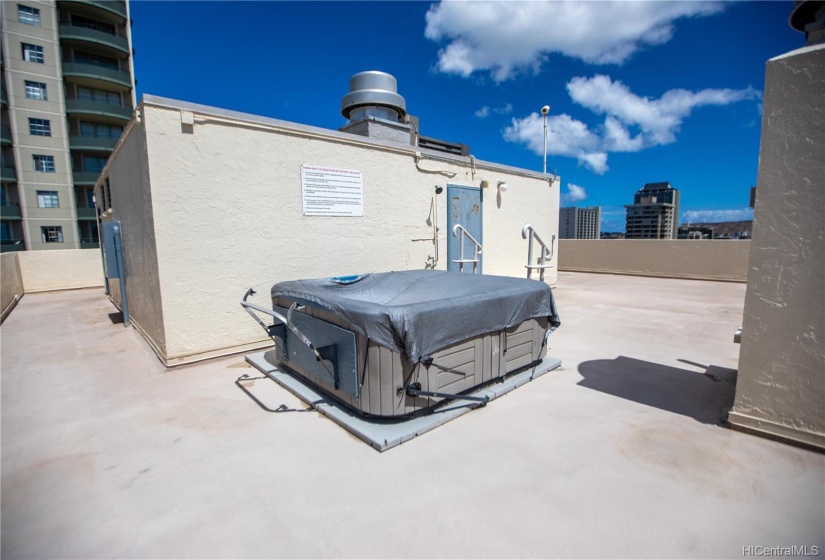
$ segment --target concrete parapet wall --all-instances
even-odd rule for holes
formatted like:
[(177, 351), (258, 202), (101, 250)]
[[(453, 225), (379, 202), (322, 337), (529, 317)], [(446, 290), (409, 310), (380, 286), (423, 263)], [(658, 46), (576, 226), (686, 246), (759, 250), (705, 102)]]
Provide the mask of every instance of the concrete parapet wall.
[(559, 271), (590, 272), (723, 281), (746, 282), (751, 242), (747, 240), (559, 240)]
[(0, 321), (4, 320), (14, 307), (16, 303), (24, 294), (23, 283), (18, 262), (18, 253), (5, 253), (0, 256)]
[(31, 251), (15, 253), (19, 260), (19, 268), (24, 292), (28, 293), (58, 290), (94, 287), (102, 287), (104, 283), (104, 278), (100, 251), (96, 250), (69, 249), (57, 251)]

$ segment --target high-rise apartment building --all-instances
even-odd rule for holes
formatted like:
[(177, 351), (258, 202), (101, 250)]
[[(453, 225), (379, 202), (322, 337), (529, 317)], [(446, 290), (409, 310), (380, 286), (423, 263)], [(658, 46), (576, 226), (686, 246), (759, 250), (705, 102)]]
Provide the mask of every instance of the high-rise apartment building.
[(587, 207), (583, 208), (571, 207), (560, 208), (559, 233), (560, 239), (600, 239), (600, 207)]
[(634, 203), (626, 206), (626, 239), (676, 239), (678, 232), (679, 203), (680, 193), (667, 182), (660, 182), (656, 183), (648, 183), (634, 195)]
[(134, 78), (128, 1), (81, 0), (65, 1), (20, 0), (0, 2), (0, 28), (2, 32), (2, 108), (2, 209), (0, 231), (2, 251), (98, 247), (97, 217), (93, 201), (93, 187), (135, 106)]

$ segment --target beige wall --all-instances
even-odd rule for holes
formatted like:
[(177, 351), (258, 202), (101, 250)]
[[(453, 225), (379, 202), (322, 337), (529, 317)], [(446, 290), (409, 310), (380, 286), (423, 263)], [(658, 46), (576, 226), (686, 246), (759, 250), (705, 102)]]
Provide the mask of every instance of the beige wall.
[[(125, 135), (117, 155), (109, 166), (108, 175), (113, 202), (111, 212), (103, 212), (102, 221), (120, 221), (124, 253), (124, 262), (130, 319), (133, 325), (141, 331), (158, 353), (165, 354), (166, 349), (154, 227), (154, 216), (152, 206), (152, 194), (149, 188), (149, 172), (146, 148), (146, 138), (142, 123), (136, 123)], [(113, 278), (110, 282), (110, 298), (121, 308), (120, 282)], [(102, 202), (104, 198), (98, 189), (97, 200)]]
[[(166, 348), (160, 355), (170, 364), (270, 342), (260, 328), (251, 320), (238, 303), (246, 289), (253, 286), (260, 294), (254, 300), (268, 306), (270, 288), (277, 281), (358, 273), (424, 268), (436, 255), (431, 204), (437, 204), (437, 269), (447, 268), (447, 184), (479, 186), (483, 180), (490, 181), (483, 200), (484, 273), (524, 277), (528, 242), (521, 238), (521, 227), (529, 221), (547, 241), (558, 232), (558, 181), (551, 186), (547, 179), (511, 171), (490, 171), (479, 161), (474, 170), (468, 157), (444, 161), (422, 158), (416, 163), (412, 146), (365, 146), (363, 138), (318, 129), (294, 131), (228, 119), (221, 121), (207, 112), (195, 111), (195, 127), (182, 126), (180, 110), (143, 103), (142, 120), (146, 133), (159, 288)], [(363, 172), (364, 216), (359, 218), (302, 216), (301, 164), (315, 164), (359, 170)], [(111, 182), (114, 213), (122, 220), (145, 221), (145, 209), (139, 204), (122, 204), (123, 185)], [(510, 190), (497, 197), (497, 181), (506, 179)], [(124, 152), (118, 151), (110, 165), (112, 170)], [(550, 284), (556, 281), (554, 269), (545, 276)], [(444, 187), (444, 193), (435, 195), (435, 185)], [(139, 312), (130, 296), (130, 309)]]
[(23, 283), (18, 263), (18, 253), (5, 253), (0, 255), (0, 321), (4, 320), (11, 311), (16, 303), (24, 294)]
[(95, 287), (103, 287), (103, 277), (100, 250), (80, 250), (48, 251), (5, 253), (0, 256), (0, 309), (3, 313), (3, 319), (11, 312), (14, 303), (21, 298), (24, 293)]
[(769, 61), (767, 66), (762, 135), (749, 281), (746, 294), (743, 329), (735, 403), (729, 419), (733, 426), (791, 439), (825, 449), (825, 217), (825, 167), (823, 161), (825, 134), (822, 123), (825, 118), (825, 44), (796, 51)]
[(17, 253), (25, 292), (27, 293), (56, 290), (96, 287), (102, 287), (104, 283), (100, 250), (91, 250), (69, 249), (61, 251), (27, 251)]
[(649, 276), (746, 282), (748, 275), (748, 262), (751, 242), (746, 240), (559, 240), (559, 269), (565, 271), (592, 272)]

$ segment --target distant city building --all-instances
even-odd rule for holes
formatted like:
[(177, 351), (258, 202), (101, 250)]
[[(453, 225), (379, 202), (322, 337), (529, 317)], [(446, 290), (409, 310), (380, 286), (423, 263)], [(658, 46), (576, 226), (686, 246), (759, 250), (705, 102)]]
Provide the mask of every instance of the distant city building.
[(600, 207), (587, 207), (583, 208), (573, 207), (560, 208), (559, 235), (560, 239), (600, 239), (600, 224), (601, 214)]
[(715, 229), (711, 226), (699, 225), (683, 225), (678, 228), (678, 239), (707, 239), (709, 240), (714, 238)]
[(625, 239), (625, 234), (622, 232), (601, 232), (600, 235), (600, 239)]
[[(746, 221), (703, 223), (696, 223), (684, 224), (679, 227), (679, 239), (692, 238), (699, 238), (689, 236), (689, 232), (700, 232), (703, 239), (750, 239), (753, 225), (753, 220), (744, 220)], [(704, 236), (709, 235), (709, 237)]]
[(626, 239), (676, 239), (678, 234), (678, 222), (680, 193), (667, 182), (659, 182), (657, 183), (648, 183), (634, 195), (634, 204), (625, 206), (627, 211), (626, 224)]

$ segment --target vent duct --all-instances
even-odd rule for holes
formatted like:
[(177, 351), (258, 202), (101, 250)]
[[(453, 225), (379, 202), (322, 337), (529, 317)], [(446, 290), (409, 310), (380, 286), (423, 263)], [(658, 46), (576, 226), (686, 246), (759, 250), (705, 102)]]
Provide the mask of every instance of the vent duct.
[(397, 79), (388, 73), (377, 71), (367, 71), (353, 75), (350, 80), (350, 92), (343, 97), (341, 113), (346, 118), (353, 122), (372, 117), (395, 122), (401, 121), (406, 114), (406, 103), (403, 97), (397, 93)]

